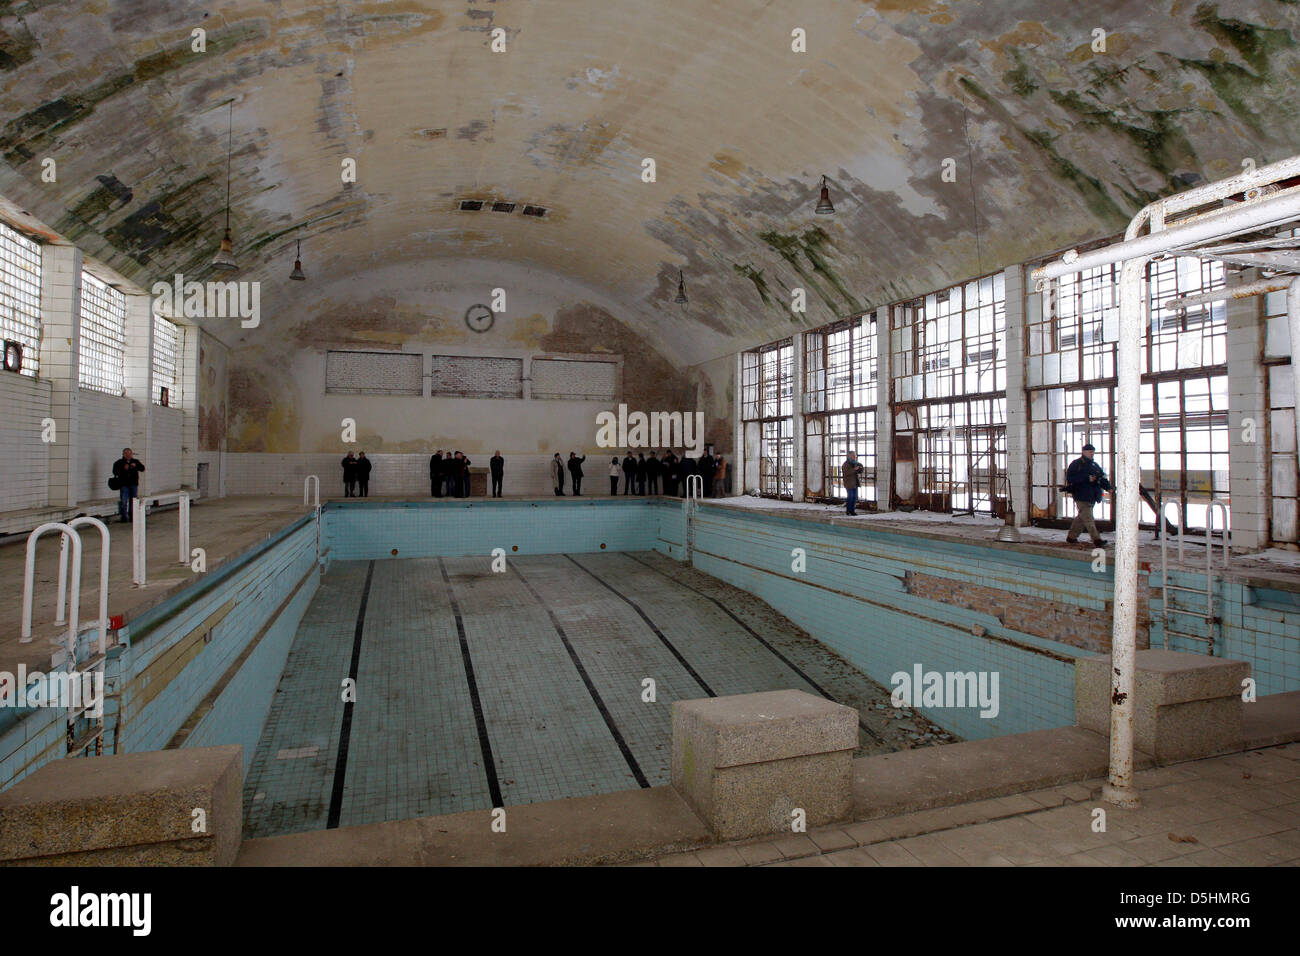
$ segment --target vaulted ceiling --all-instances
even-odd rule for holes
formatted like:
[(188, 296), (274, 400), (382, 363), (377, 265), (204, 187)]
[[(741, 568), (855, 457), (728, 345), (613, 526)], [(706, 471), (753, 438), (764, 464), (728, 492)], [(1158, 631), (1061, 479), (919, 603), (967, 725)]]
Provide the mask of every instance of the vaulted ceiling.
[[(552, 275), (606, 305), (675, 360), (686, 365), (1120, 229), (1150, 198), (1294, 153), (1300, 145), (1300, 6), (1293, 0), (1059, 3), (1040, 0), (457, 0), (228, 1), (219, 6), (188, 0), (14, 0), (0, 3), (0, 193), (142, 286), (177, 272), (202, 280), (223, 231), (227, 120), (233, 114), (232, 221), (242, 279), (262, 281), (263, 342), (299, 329), (311, 302), (286, 280), (298, 237), (309, 274), (365, 290), (368, 277), (408, 263), (410, 275), (454, 275), (469, 260), (503, 263), (511, 275)], [(511, 213), (459, 210), (462, 197), (519, 203)], [(820, 175), (830, 177), (834, 216), (813, 215)], [(808, 290), (808, 314), (790, 313), (791, 288)], [(685, 275), (689, 306), (673, 305), (679, 268)], [(41, 181), (46, 158), (57, 161), (57, 182)], [(343, 160), (356, 160), (356, 183), (342, 181)], [(791, 51), (793, 30), (805, 31), (807, 52)], [(206, 30), (206, 52), (193, 51), (193, 29)], [(655, 160), (656, 182), (642, 182), (644, 159)], [(545, 207), (544, 218), (522, 216), (524, 203)], [(506, 51), (491, 50), (499, 27)]]

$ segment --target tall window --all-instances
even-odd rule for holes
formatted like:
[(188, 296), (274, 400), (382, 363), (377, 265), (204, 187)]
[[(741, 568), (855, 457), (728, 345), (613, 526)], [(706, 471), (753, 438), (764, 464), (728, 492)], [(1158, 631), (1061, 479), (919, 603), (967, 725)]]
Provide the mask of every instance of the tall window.
[(88, 272), (82, 271), (79, 383), (80, 387), (118, 395), (124, 393), (126, 299), (124, 294), (102, 282)]
[(875, 316), (860, 316), (804, 333), (805, 471), (807, 497), (837, 501), (845, 497), (841, 466), (851, 449), (865, 467), (859, 493), (862, 504), (873, 506), (876, 502), (876, 417), (878, 360)]
[(757, 484), (760, 495), (792, 498), (794, 477), (793, 392), (793, 340), (785, 340), (742, 355), (742, 419), (745, 423), (745, 461), (757, 460)]
[(153, 402), (161, 405), (162, 388), (167, 388), (169, 406), (179, 407), (182, 403), (180, 366), (184, 329), (172, 322), (155, 314), (154, 318), (153, 353)]
[[(1145, 281), (1148, 314), (1141, 345), (1141, 483), (1155, 498), (1180, 502), (1188, 528), (1204, 528), (1211, 499), (1228, 496), (1228, 441), (1226, 357), (1226, 308), (1223, 302), (1181, 310), (1163, 308), (1170, 299), (1224, 287), (1226, 276), (1221, 263), (1181, 257), (1150, 263)], [(1095, 445), (1097, 461), (1109, 472), (1114, 470), (1115, 352), (1118, 335), (1118, 265), (1065, 276), (1043, 293), (1041, 317), (1028, 327), (1027, 385), (1029, 389), (1032, 515), (1037, 518), (1068, 520), (1077, 512), (1072, 498), (1059, 492), (1069, 463), (1079, 456), (1083, 443)], [(1097, 518), (1112, 518), (1110, 498), (1095, 508)], [(1155, 512), (1143, 504), (1140, 520), (1154, 524)]]
[(41, 247), (6, 225), (0, 222), (0, 333), (4, 339), (19, 342), (23, 348), (23, 373), (34, 377), (38, 371), (41, 327), (40, 316)]
[(1006, 500), (1006, 324), (1004, 278), (998, 272), (891, 309), (893, 330), (894, 482), (896, 502), (934, 511), (1002, 513)]

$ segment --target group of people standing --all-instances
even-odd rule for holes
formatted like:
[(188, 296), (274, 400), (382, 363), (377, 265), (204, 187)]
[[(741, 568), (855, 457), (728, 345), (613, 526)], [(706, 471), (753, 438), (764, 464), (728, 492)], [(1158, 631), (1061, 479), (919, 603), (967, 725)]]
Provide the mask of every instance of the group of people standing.
[[(449, 452), (444, 456), (444, 451), (440, 449), (430, 458), (429, 466), (431, 497), (468, 497), (470, 493), (470, 472), (471, 460), (460, 451)], [(492, 497), (502, 497), (501, 491), (504, 465), (504, 460), (499, 449), (489, 461), (492, 484)]]
[(648, 455), (629, 451), (621, 461), (616, 457), (612, 458), (609, 468), (610, 495), (618, 495), (618, 480), (623, 477), (623, 494), (659, 494), (662, 480), (663, 494), (684, 497), (688, 491), (687, 480), (690, 475), (699, 475), (702, 479), (702, 494), (706, 497), (722, 497), (726, 495), (727, 463), (724, 456), (702, 455), (698, 460), (684, 455), (679, 458), (670, 450), (665, 450), (661, 459), (652, 451)]
[[(623, 479), (623, 494), (653, 495), (662, 494), (685, 497), (687, 490), (687, 477), (698, 474), (702, 479), (702, 494), (706, 497), (725, 497), (729, 465), (724, 457), (705, 453), (697, 460), (684, 454), (680, 457), (666, 449), (659, 458), (653, 450), (647, 455), (629, 450), (624, 458), (612, 457), (609, 471), (611, 496), (619, 493), (619, 478)], [(432, 497), (468, 497), (470, 493), (470, 459), (460, 451), (448, 452), (438, 449), (429, 460), (430, 493)], [(580, 497), (586, 457), (570, 452), (566, 462), (557, 451), (549, 465), (555, 496), (565, 496), (566, 471), (572, 494)], [(350, 451), (342, 461), (345, 497), (368, 497), (368, 485), (373, 465), (363, 450), (355, 457)], [(489, 461), (492, 497), (501, 498), (505, 459), (498, 449)]]
[(345, 497), (368, 497), (368, 484), (372, 468), (372, 463), (363, 450), (356, 457), (349, 451), (342, 461), (343, 477), (345, 492)]

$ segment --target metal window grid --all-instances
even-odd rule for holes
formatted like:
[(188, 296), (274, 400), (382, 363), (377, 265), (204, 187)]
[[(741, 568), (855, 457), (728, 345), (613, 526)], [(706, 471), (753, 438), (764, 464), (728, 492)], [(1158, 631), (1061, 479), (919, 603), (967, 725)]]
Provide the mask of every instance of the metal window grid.
[(79, 387), (119, 395), (124, 393), (126, 296), (88, 272), (82, 271), (79, 349)]
[(41, 333), (40, 292), (42, 257), (40, 245), (0, 222), (0, 334), (5, 339), (19, 342), (23, 347), (23, 374), (36, 376), (39, 369), (39, 354)]
[(183, 398), (179, 374), (184, 330), (173, 322), (155, 314), (154, 319), (153, 353), (152, 357), (153, 373), (153, 394), (152, 399), (155, 404), (160, 404), (160, 389), (166, 387), (169, 393), (169, 406), (180, 407)]

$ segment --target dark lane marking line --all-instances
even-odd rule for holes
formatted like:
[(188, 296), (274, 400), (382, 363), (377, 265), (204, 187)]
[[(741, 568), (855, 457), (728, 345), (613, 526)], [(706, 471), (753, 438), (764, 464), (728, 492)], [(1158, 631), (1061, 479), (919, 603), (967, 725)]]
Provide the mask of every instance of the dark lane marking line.
[[(813, 679), (743, 621), (717, 598), (669, 575), (663, 571), (627, 552), (622, 554), (673, 582), (711, 601), (749, 634), (826, 699), (837, 703), (841, 703)], [(866, 734), (879, 743), (886, 743), (859, 717), (859, 725)]]
[[(326, 829), (338, 828), (341, 815), (354, 705), (354, 701), (345, 702)], [(356, 620), (349, 673), (354, 696), (359, 666), (366, 610), (372, 583), (375, 561), (371, 560), (368, 566)]]
[(544, 608), (572, 661), (640, 787), (647, 788), (651, 786), (641, 769), (579, 657), (569, 640), (566, 633), (550, 606), (527, 580), (517, 566), (510, 564), (511, 568), (533, 597)]
[(469, 691), (492, 805), (494, 809), (504, 806), (481, 700), (478, 690), (462, 616), (443, 560), (440, 556), (437, 560), (442, 578), (447, 587), (450, 604), (453, 612)]
[(718, 696), (702, 677), (686, 660), (678, 650), (650, 619), (638, 604), (619, 592), (591, 571), (566, 554), (564, 557), (634, 609), (644, 622), (664, 645), (682, 665), (710, 698)]

